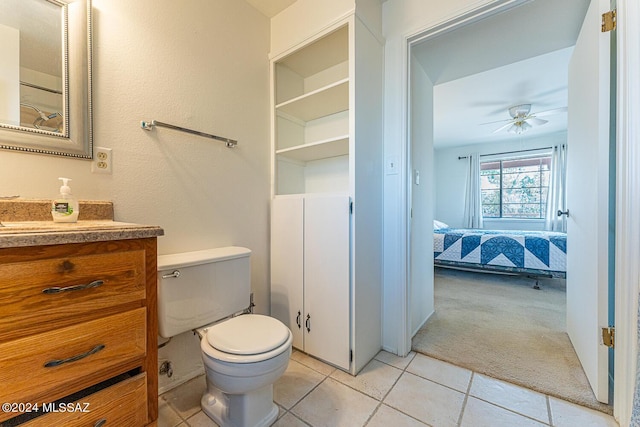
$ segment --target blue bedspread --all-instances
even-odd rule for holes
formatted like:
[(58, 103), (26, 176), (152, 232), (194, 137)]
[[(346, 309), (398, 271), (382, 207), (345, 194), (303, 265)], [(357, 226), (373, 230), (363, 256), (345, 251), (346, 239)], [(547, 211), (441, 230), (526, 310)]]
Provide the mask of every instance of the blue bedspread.
[(527, 273), (535, 275), (549, 275), (555, 277), (565, 277), (566, 271), (566, 233), (537, 231), (507, 231), (472, 229), (456, 229), (447, 228), (434, 230), (434, 265), (452, 266), (517, 273)]

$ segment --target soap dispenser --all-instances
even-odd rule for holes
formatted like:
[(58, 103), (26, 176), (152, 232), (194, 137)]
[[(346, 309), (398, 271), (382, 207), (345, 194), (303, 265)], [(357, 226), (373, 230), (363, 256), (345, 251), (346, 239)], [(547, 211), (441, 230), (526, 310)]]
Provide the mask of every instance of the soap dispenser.
[(52, 203), (52, 211), (51, 211), (54, 222), (77, 222), (79, 211), (79, 205), (76, 199), (72, 196), (70, 187), (68, 186), (68, 182), (72, 180), (69, 178), (60, 177), (59, 180), (61, 180), (63, 185), (60, 188), (60, 194)]

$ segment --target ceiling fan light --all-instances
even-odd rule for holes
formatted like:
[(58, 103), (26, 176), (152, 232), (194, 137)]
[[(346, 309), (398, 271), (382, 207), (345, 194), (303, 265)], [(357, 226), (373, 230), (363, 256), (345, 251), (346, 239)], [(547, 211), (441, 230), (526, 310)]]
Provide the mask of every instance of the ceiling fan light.
[(520, 127), (521, 128), (521, 132), (523, 132), (533, 127), (526, 121), (523, 121)]

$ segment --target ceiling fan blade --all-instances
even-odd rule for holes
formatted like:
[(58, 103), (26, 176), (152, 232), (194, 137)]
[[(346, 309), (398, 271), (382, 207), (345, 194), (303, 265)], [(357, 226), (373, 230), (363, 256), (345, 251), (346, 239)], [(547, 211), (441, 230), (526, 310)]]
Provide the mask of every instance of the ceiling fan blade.
[(478, 125), (486, 125), (500, 123), (509, 122), (513, 122), (513, 119), (502, 119), (504, 120), (500, 120), (489, 122), (481, 123)]
[(509, 123), (508, 123), (493, 131), (492, 133), (497, 133), (514, 125), (513, 120), (510, 120)]
[(530, 117), (525, 120), (525, 121), (532, 125), (537, 126), (546, 124), (549, 121), (541, 119), (540, 119), (536, 117)]
[(559, 108), (553, 109), (535, 113), (532, 114), (532, 116), (537, 117), (545, 116), (565, 112), (569, 109), (566, 107), (561, 107)]

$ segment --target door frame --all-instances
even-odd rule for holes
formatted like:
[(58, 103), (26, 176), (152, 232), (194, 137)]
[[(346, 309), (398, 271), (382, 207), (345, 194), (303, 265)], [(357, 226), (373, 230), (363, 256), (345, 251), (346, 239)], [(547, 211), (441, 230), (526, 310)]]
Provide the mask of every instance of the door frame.
[(622, 425), (628, 425), (631, 419), (638, 353), (638, 296), (640, 280), (640, 267), (637, 262), (640, 257), (640, 225), (637, 220), (640, 216), (640, 183), (636, 171), (640, 170), (640, 128), (634, 121), (640, 114), (640, 82), (636, 79), (640, 72), (640, 6), (636, 0), (617, 0), (617, 65), (616, 78), (617, 82), (616, 117), (616, 173), (615, 296), (616, 349), (614, 359), (615, 378), (614, 387), (614, 415)]
[[(640, 224), (636, 221), (640, 214), (640, 184), (635, 171), (640, 170), (640, 127), (634, 123), (634, 118), (640, 117), (640, 82), (633, 78), (640, 74), (640, 4), (635, 0), (617, 0), (617, 59), (616, 140), (617, 151), (616, 168), (616, 219), (615, 300), (616, 348), (614, 364), (616, 379), (614, 386), (614, 417), (623, 425), (628, 425), (631, 417), (635, 384), (638, 340), (638, 294), (640, 290), (640, 266), (637, 261), (640, 257)], [(402, 65), (403, 87), (402, 97), (403, 149), (405, 156), (401, 171), (405, 207), (404, 214), (410, 213), (410, 187), (412, 171), (410, 153), (410, 71), (411, 49), (415, 43), (470, 22), (524, 3), (527, 0), (498, 0), (404, 36)], [(404, 218), (404, 279), (404, 285), (399, 291), (399, 314), (403, 321), (398, 324), (398, 354), (407, 355), (411, 349), (411, 316), (409, 298), (411, 294), (410, 271), (410, 241), (411, 230), (409, 218)]]

